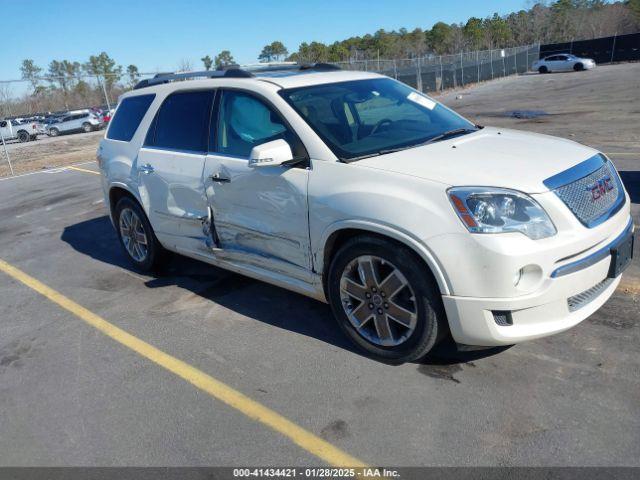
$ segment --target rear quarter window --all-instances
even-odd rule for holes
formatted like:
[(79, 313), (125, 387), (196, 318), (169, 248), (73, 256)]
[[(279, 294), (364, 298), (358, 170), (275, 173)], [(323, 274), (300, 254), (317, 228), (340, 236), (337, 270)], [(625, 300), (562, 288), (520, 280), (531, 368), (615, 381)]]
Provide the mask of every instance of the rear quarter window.
[[(197, 152), (206, 152), (209, 126), (209, 120), (214, 92), (207, 90), (199, 91), (184, 91), (176, 92), (167, 97), (160, 108), (147, 136), (146, 146), (175, 150)], [(154, 135), (150, 134), (155, 122), (155, 128)]]
[(107, 136), (108, 139), (124, 141), (130, 141), (135, 133), (141, 121), (155, 97), (155, 94), (149, 94), (125, 98), (121, 103), (118, 108), (113, 119), (111, 120)]

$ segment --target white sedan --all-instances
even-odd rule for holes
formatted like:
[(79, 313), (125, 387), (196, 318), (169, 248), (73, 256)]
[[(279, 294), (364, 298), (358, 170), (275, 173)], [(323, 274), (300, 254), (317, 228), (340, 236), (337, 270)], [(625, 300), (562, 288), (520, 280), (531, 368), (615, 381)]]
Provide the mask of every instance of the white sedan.
[(532, 70), (536, 70), (540, 73), (567, 71), (573, 70), (578, 71), (587, 70), (595, 68), (596, 64), (594, 60), (589, 58), (583, 58), (570, 54), (557, 54), (541, 59), (533, 63)]

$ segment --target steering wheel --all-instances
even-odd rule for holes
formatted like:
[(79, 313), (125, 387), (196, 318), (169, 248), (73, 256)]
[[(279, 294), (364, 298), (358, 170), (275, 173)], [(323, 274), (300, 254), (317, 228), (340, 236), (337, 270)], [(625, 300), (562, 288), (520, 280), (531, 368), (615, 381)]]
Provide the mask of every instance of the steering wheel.
[(377, 122), (372, 129), (370, 133), (370, 135), (374, 135), (383, 125), (388, 124), (390, 124), (389, 125), (393, 123), (393, 121), (387, 118), (384, 118)]

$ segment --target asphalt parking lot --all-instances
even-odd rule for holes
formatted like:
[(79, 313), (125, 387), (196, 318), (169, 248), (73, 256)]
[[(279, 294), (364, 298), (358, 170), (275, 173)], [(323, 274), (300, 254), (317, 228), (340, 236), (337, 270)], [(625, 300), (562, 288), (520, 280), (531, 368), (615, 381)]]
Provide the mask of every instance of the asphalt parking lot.
[[(275, 287), (173, 255), (163, 272), (151, 277), (133, 272), (121, 251), (104, 206), (95, 165), (87, 164), (0, 180), (0, 259), (5, 262), (0, 270), (0, 466), (47, 466), (319, 465), (349, 458), (371, 465), (640, 466), (640, 262), (638, 254), (615, 295), (598, 313), (566, 333), (505, 349), (456, 354), (446, 345), (424, 363), (390, 366), (369, 359), (354, 350), (336, 326), (328, 306)], [(509, 78), (441, 97), (445, 103), (482, 123), (559, 134), (610, 152), (630, 193), (635, 223), (640, 223), (639, 64), (599, 68), (591, 72)], [(548, 113), (533, 119), (514, 118), (509, 112), (527, 109)]]

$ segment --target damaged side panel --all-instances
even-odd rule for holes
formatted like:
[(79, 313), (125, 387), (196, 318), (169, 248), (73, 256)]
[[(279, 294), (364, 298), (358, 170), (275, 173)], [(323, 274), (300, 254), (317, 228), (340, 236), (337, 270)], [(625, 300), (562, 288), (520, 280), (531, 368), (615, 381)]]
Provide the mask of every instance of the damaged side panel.
[[(284, 168), (279, 166), (256, 168), (249, 167), (246, 159), (209, 154), (206, 160), (204, 178), (205, 192), (209, 202), (211, 219), (203, 221), (203, 228), (206, 233), (208, 246), (217, 250), (215, 254), (217, 258), (226, 258), (276, 270), (303, 280), (311, 275), (311, 265), (306, 194), (308, 171), (302, 168)], [(230, 179), (225, 182), (215, 181), (216, 177)]]

